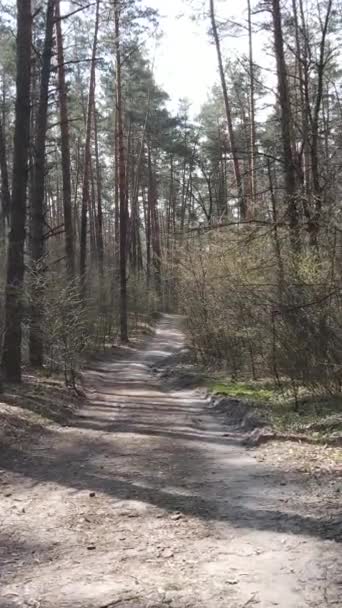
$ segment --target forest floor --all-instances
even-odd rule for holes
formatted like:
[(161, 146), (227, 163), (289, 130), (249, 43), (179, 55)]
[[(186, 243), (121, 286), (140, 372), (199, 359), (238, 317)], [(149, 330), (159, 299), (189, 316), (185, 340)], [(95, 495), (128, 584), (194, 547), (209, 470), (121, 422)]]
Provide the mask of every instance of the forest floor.
[(0, 568), (1, 578), (0, 607), (65, 608), (253, 608), (309, 608), (342, 607), (342, 563), (341, 486), (336, 467), (308, 471), (296, 465), (298, 459), (287, 456), (295, 446), (272, 443), (258, 450), (242, 446), (240, 435), (225, 427), (201, 391), (172, 388), (151, 369), (181, 351), (184, 341), (178, 317), (164, 315), (158, 324), (154, 336), (146, 338), (144, 346), (119, 355), (107, 355), (85, 373), (86, 404), (74, 411), (68, 426), (61, 426), (57, 419), (45, 433), (32, 434), (33, 439), (6, 445), (0, 455)]

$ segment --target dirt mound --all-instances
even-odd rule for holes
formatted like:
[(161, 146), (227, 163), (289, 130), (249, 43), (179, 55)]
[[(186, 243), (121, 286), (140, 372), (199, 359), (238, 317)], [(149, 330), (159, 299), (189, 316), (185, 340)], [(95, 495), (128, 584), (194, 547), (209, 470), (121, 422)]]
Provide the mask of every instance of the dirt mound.
[(223, 414), (229, 423), (230, 424), (235, 425), (246, 431), (251, 431), (257, 429), (263, 428), (267, 426), (267, 419), (264, 417), (254, 409), (252, 404), (238, 399), (226, 397), (213, 397), (211, 402), (213, 410)]
[(13, 447), (32, 442), (36, 437), (48, 432), (56, 425), (66, 425), (77, 409), (82, 405), (84, 398), (64, 386), (64, 381), (58, 378), (44, 377), (37, 374), (24, 374), (22, 385), (4, 385), (2, 394), (0, 396), (0, 449), (7, 446)]

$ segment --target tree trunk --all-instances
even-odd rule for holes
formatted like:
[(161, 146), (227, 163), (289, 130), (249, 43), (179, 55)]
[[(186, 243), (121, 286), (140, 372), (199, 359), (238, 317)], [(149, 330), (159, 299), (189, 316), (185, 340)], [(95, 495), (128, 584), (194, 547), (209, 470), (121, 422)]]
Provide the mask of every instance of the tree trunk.
[(5, 376), (8, 381), (21, 381), (21, 351), (22, 331), (21, 327), (23, 312), (22, 296), (24, 273), (24, 253), (28, 164), (30, 132), (30, 96), (32, 29), (31, 0), (17, 0), (17, 30), (16, 63), (17, 70), (16, 79), (16, 94), (13, 175), (12, 202), (10, 210), (10, 227), (5, 298), (5, 331), (2, 358), (2, 364)]
[(59, 108), (60, 116), (61, 142), (62, 168), (63, 190), (63, 208), (64, 216), (65, 238), (66, 269), (68, 278), (72, 280), (75, 274), (75, 263), (74, 240), (72, 213), (71, 188), (71, 169), (70, 148), (69, 125), (67, 92), (65, 76), (63, 40), (60, 13), (60, 0), (56, 0), (56, 32), (57, 44), (58, 78)]
[(322, 203), (322, 190), (320, 182), (319, 167), (319, 119), (322, 105), (324, 81), (324, 75), (326, 64), (326, 41), (332, 8), (333, 0), (329, 0), (327, 6), (324, 23), (322, 25), (322, 34), (319, 51), (319, 59), (317, 67), (318, 71), (317, 80), (317, 90), (311, 127), (312, 131), (311, 153), (312, 180), (314, 200), (314, 206), (309, 225), (310, 245), (318, 251), (318, 243), (319, 223), (321, 215)]
[(86, 282), (86, 263), (87, 241), (87, 219), (90, 203), (90, 186), (91, 164), (91, 134), (92, 112), (94, 104), (95, 86), (95, 68), (97, 45), (99, 18), (99, 12), (100, 0), (97, 0), (93, 42), (91, 63), (89, 88), (86, 118), (86, 135), (84, 153), (83, 179), (81, 212), (81, 223), (80, 246), (80, 271), (81, 291), (83, 296), (85, 296)]
[(31, 210), (30, 235), (31, 247), (31, 267), (34, 274), (31, 292), (31, 311), (29, 345), (30, 362), (32, 366), (40, 368), (43, 364), (43, 335), (42, 331), (43, 317), (43, 308), (42, 265), (44, 253), (44, 208), (46, 163), (45, 156), (49, 87), (53, 39), (53, 35), (55, 0), (49, 0), (47, 5), (45, 37), (42, 61), (39, 103), (36, 121), (36, 134), (34, 142), (34, 156)]
[(148, 289), (150, 285), (151, 273), (151, 216), (150, 195), (149, 193), (150, 189), (148, 187), (147, 198), (144, 195), (145, 193), (143, 189), (142, 193), (144, 208), (144, 219), (145, 227), (146, 249), (146, 284)]
[(128, 321), (127, 298), (127, 218), (126, 181), (125, 154), (123, 124), (122, 86), (121, 63), (120, 23), (120, 14), (119, 1), (115, 0), (114, 5), (115, 27), (115, 43), (116, 65), (116, 95), (117, 131), (116, 135), (118, 144), (118, 169), (119, 179), (120, 233), (120, 336), (123, 343), (128, 343)]
[(287, 202), (287, 209), (290, 226), (290, 235), (293, 254), (297, 254), (300, 249), (300, 243), (297, 194), (296, 189), (296, 168), (292, 145), (292, 118), (289, 91), (285, 60), (281, 13), (279, 0), (272, 0), (273, 31), (274, 35), (274, 46), (276, 58), (280, 114), (285, 178), (285, 190)]
[(150, 212), (151, 230), (152, 258), (154, 270), (155, 287), (159, 297), (162, 295), (161, 284), (161, 257), (160, 234), (160, 230), (157, 206), (157, 196), (155, 178), (153, 171), (151, 154), (151, 150), (149, 148), (148, 153), (149, 186), (148, 197), (148, 203)]
[[(298, 69), (301, 88), (302, 121), (303, 143), (303, 171), (304, 193), (304, 199), (308, 205), (311, 193), (311, 178), (309, 134), (309, 124), (311, 116), (310, 97), (310, 70), (311, 72), (310, 61), (311, 50), (309, 47), (309, 35), (306, 22), (305, 11), (302, 0), (299, 0), (300, 25), (297, 13), (297, 0), (293, 0), (293, 8), (296, 32), (297, 32), (296, 38), (297, 52)], [(303, 40), (303, 50), (300, 49), (299, 34)], [(304, 213), (306, 211), (304, 205)]]
[(274, 190), (270, 160), (271, 159), (267, 159), (267, 168), (272, 208), (273, 232), (273, 242), (276, 260), (277, 260), (278, 290), (279, 304), (281, 304), (283, 300), (285, 284), (285, 276), (284, 267), (281, 250), (281, 241), (279, 235), (278, 224), (277, 203)]
[(213, 36), (217, 54), (218, 64), (224, 103), (229, 137), (233, 161), (235, 181), (238, 193), (239, 206), (241, 219), (245, 220), (247, 215), (246, 202), (243, 191), (243, 186), (240, 167), (239, 159), (236, 145), (234, 128), (233, 127), (230, 103), (228, 93), (224, 69), (220, 43), (216, 21), (214, 0), (209, 0), (210, 16)]
[(102, 194), (102, 179), (100, 161), (99, 156), (98, 135), (96, 106), (94, 102), (93, 114), (94, 124), (95, 148), (96, 187), (97, 209), (97, 220), (96, 225), (97, 237), (98, 259), (100, 276), (103, 277), (104, 269), (104, 253), (103, 230)]
[(2, 206), (0, 211), (1, 217), (1, 223), (8, 219), (10, 211), (11, 198), (9, 186), (6, 145), (6, 139), (4, 129), (1, 118), (0, 119), (0, 162), (1, 184), (1, 196)]
[(90, 253), (89, 267), (96, 265), (98, 261), (97, 233), (97, 223), (96, 200), (96, 191), (94, 177), (94, 164), (92, 156), (90, 159), (90, 185), (91, 185), (88, 211), (89, 213), (89, 231)]
[(118, 120), (117, 111), (116, 109), (115, 116), (114, 143), (115, 182), (114, 187), (114, 257), (115, 278), (119, 278), (119, 267), (120, 245), (120, 240), (119, 201), (119, 164), (118, 141)]
[[(249, 60), (250, 82), (250, 110), (249, 114), (250, 122), (250, 182), (251, 204), (254, 211), (256, 207), (257, 186), (256, 181), (256, 169), (255, 165), (256, 155), (256, 136), (255, 113), (255, 85), (254, 72), (253, 49), (252, 15), (251, 6), (251, 1), (247, 0), (248, 8), (248, 28), (249, 50)], [(255, 215), (250, 208), (248, 211), (250, 216)]]
[(147, 110), (140, 143), (138, 149), (138, 153), (136, 165), (136, 169), (135, 170), (132, 162), (132, 185), (133, 183), (131, 202), (131, 227), (129, 237), (129, 250), (132, 240), (132, 251), (133, 267), (138, 270), (142, 268), (140, 232), (139, 196), (139, 192), (141, 177), (144, 154), (145, 140), (146, 129), (149, 115), (149, 111), (150, 95), (148, 98), (148, 108)]

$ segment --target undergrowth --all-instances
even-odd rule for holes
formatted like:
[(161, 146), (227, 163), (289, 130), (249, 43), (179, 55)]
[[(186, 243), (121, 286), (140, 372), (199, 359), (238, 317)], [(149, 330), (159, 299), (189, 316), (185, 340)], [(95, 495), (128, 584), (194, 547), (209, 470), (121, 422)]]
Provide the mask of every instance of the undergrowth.
[(280, 387), (269, 381), (257, 382), (241, 382), (227, 381), (221, 378), (207, 378), (207, 387), (212, 394), (225, 396), (249, 402), (254, 408), (258, 410), (275, 429), (281, 432), (303, 433), (323, 441), (333, 434), (342, 433), (342, 395), (324, 396), (306, 394), (305, 390), (299, 387), (298, 394), (294, 399), (292, 388), (285, 385)]

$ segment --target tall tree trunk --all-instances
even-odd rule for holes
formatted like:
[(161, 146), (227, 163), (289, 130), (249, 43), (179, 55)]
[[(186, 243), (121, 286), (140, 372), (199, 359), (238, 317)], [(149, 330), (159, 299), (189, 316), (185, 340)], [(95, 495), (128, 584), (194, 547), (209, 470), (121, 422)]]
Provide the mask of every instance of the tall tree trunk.
[(64, 216), (65, 238), (66, 271), (69, 279), (72, 280), (75, 274), (75, 263), (74, 240), (72, 213), (71, 188), (71, 166), (70, 151), (69, 120), (66, 83), (65, 78), (64, 53), (60, 9), (60, 0), (56, 0), (56, 35), (57, 43), (58, 77), (59, 108), (60, 116), (61, 142), (62, 168), (63, 190), (63, 208)]
[[(309, 33), (307, 28), (305, 12), (303, 0), (298, 0), (299, 4), (300, 25), (299, 22), (297, 7), (297, 0), (293, 0), (293, 8), (296, 32), (297, 59), (299, 76), (301, 88), (302, 121), (303, 143), (303, 171), (304, 193), (304, 198), (307, 205), (309, 204), (311, 195), (311, 178), (309, 134), (309, 123), (311, 119), (310, 92), (311, 52), (309, 38)], [(307, 218), (308, 216), (304, 204), (304, 212)], [(301, 38), (303, 40), (302, 49), (300, 43)]]
[(96, 200), (96, 191), (94, 177), (94, 164), (92, 156), (90, 159), (90, 195), (88, 213), (89, 211), (89, 232), (90, 254), (89, 266), (96, 266), (98, 259), (97, 234), (97, 223)]
[[(173, 242), (174, 222), (174, 208), (175, 204), (174, 202), (175, 198), (174, 189), (174, 159), (172, 153), (170, 156), (170, 177), (169, 202), (168, 221), (167, 230), (168, 248), (170, 251), (170, 255), (172, 255), (171, 251)], [(152, 196), (153, 194), (153, 180), (152, 178), (151, 184)], [(153, 178), (152, 172), (151, 173)]]
[(115, 0), (114, 5), (115, 31), (116, 76), (116, 98), (117, 125), (118, 159), (120, 219), (120, 335), (122, 343), (128, 342), (128, 321), (127, 298), (127, 219), (126, 181), (125, 154), (123, 123), (122, 85), (121, 62), (120, 20), (120, 13), (119, 0)]
[(241, 175), (240, 164), (236, 145), (234, 128), (233, 127), (231, 110), (223, 62), (219, 36), (216, 21), (214, 0), (209, 0), (210, 16), (213, 36), (215, 44), (217, 55), (220, 78), (224, 102), (226, 118), (234, 169), (234, 173), (236, 185), (237, 188), (241, 219), (245, 221), (247, 214), (246, 201), (244, 196), (242, 179)]
[(299, 220), (298, 215), (298, 205), (296, 187), (296, 167), (292, 145), (292, 118), (289, 91), (285, 60), (281, 12), (279, 0), (272, 0), (273, 31), (274, 35), (274, 46), (276, 58), (280, 114), (285, 178), (285, 190), (287, 202), (287, 210), (289, 219), (291, 244), (293, 253), (298, 253), (300, 249)]
[(319, 119), (322, 106), (324, 82), (324, 74), (326, 66), (326, 41), (332, 8), (333, 0), (329, 0), (327, 5), (325, 18), (322, 24), (322, 32), (319, 50), (319, 59), (317, 68), (318, 72), (317, 77), (317, 92), (313, 112), (311, 128), (312, 130), (311, 153), (312, 180), (314, 200), (314, 207), (309, 225), (310, 243), (317, 251), (318, 247), (318, 241), (319, 223), (321, 215), (322, 203), (322, 191), (320, 182), (319, 167)]
[(30, 93), (31, 71), (32, 25), (31, 0), (17, 0), (17, 4), (16, 89), (13, 176), (12, 199), (10, 211), (10, 229), (9, 241), (5, 298), (5, 330), (2, 357), (2, 365), (6, 380), (11, 381), (21, 381), (21, 354), (23, 303), (24, 253), (28, 167), (28, 162), (30, 131)]
[[(148, 102), (148, 106), (146, 114), (140, 142), (138, 148), (138, 153), (137, 157), (136, 168), (132, 165), (132, 184), (133, 184), (131, 200), (131, 226), (129, 236), (128, 250), (132, 241), (132, 255), (134, 268), (136, 264), (139, 266), (138, 270), (140, 270), (142, 266), (141, 253), (140, 230), (139, 199), (139, 192), (144, 155), (145, 137), (149, 114), (150, 94), (149, 90)], [(137, 251), (140, 246), (140, 252)]]
[(271, 167), (270, 160), (271, 159), (267, 159), (267, 168), (270, 191), (272, 209), (273, 231), (273, 242), (275, 254), (277, 265), (278, 291), (279, 303), (281, 305), (284, 296), (285, 282), (285, 276), (284, 267), (281, 250), (281, 243), (279, 235), (278, 224), (277, 203), (274, 190)]
[[(251, 7), (251, 1), (247, 0), (248, 10), (248, 29), (249, 51), (250, 90), (250, 110), (249, 114), (250, 122), (250, 183), (251, 203), (253, 208), (255, 209), (256, 203), (257, 188), (256, 179), (256, 169), (255, 165), (256, 157), (256, 135), (255, 112), (255, 84), (254, 71), (253, 48), (252, 14)], [(248, 209), (249, 215), (253, 215), (252, 210)]]
[(120, 231), (119, 212), (120, 214), (119, 205), (119, 163), (118, 140), (118, 120), (117, 111), (116, 109), (115, 116), (114, 143), (115, 182), (114, 187), (114, 256), (114, 260), (115, 276), (119, 278), (119, 267), (120, 245)]
[(151, 230), (152, 258), (154, 270), (155, 287), (160, 298), (162, 294), (161, 283), (161, 257), (160, 234), (160, 230), (157, 206), (157, 197), (155, 177), (152, 164), (151, 151), (149, 147), (148, 154), (149, 186), (148, 197), (148, 203), (150, 212)]
[(102, 194), (102, 179), (100, 161), (99, 153), (98, 136), (97, 119), (96, 104), (94, 103), (93, 113), (94, 125), (95, 149), (96, 188), (97, 208), (97, 220), (96, 224), (97, 236), (98, 258), (100, 276), (103, 277), (104, 269), (104, 253), (103, 230)]
[(307, 169), (308, 165), (307, 161), (308, 145), (308, 118), (309, 118), (305, 102), (305, 83), (303, 75), (303, 69), (305, 65), (305, 61), (302, 53), (301, 44), (301, 35), (298, 20), (297, 0), (292, 0), (292, 6), (295, 32), (296, 52), (296, 77), (298, 77), (299, 98), (302, 135), (302, 147), (300, 163), (300, 175), (302, 183), (303, 195), (303, 207), (305, 212), (308, 202), (308, 190)]
[[(125, 195), (127, 214), (127, 230), (126, 239), (127, 265), (132, 259), (132, 251), (131, 244), (133, 232), (132, 233), (133, 225), (133, 209), (134, 205), (133, 201), (134, 193), (134, 154), (132, 121), (129, 119), (125, 128), (127, 134), (125, 138), (126, 142), (126, 190)], [(129, 268), (133, 269), (132, 264)]]
[(147, 197), (146, 199), (144, 190), (143, 188), (142, 193), (144, 208), (144, 219), (145, 227), (146, 249), (146, 283), (148, 289), (150, 285), (151, 273), (151, 215), (150, 196), (149, 191), (150, 193), (150, 188), (148, 188)]
[(93, 42), (91, 62), (89, 88), (86, 118), (86, 135), (84, 151), (83, 181), (82, 192), (81, 215), (80, 251), (80, 278), (82, 295), (85, 296), (86, 282), (86, 264), (87, 242), (87, 227), (88, 223), (87, 218), (90, 205), (90, 186), (91, 164), (91, 135), (92, 113), (94, 104), (95, 88), (95, 69), (97, 46), (99, 19), (99, 12), (100, 0), (97, 0)]
[(6, 140), (3, 123), (0, 117), (0, 162), (1, 184), (1, 198), (2, 206), (0, 212), (1, 218), (1, 222), (5, 222), (6, 219), (8, 219), (10, 211), (11, 198), (9, 186), (8, 170), (7, 161)]
[(75, 244), (79, 243), (80, 239), (80, 231), (79, 210), (79, 206), (78, 195), (79, 185), (81, 181), (81, 155), (82, 151), (80, 137), (78, 137), (76, 142), (74, 146), (75, 168), (74, 172), (72, 174), (72, 189), (74, 193), (73, 200), (73, 213), (74, 223), (73, 227), (74, 233), (74, 240)]
[(34, 274), (31, 295), (31, 311), (29, 345), (30, 362), (33, 367), (41, 367), (43, 363), (43, 306), (42, 267), (44, 252), (44, 217), (45, 211), (44, 206), (46, 161), (45, 157), (46, 147), (47, 117), (50, 75), (53, 40), (53, 35), (55, 0), (48, 0), (46, 18), (46, 25), (44, 46), (42, 60), (39, 102), (36, 120), (36, 133), (34, 143), (34, 158), (31, 209), (30, 236), (31, 246), (31, 266)]

